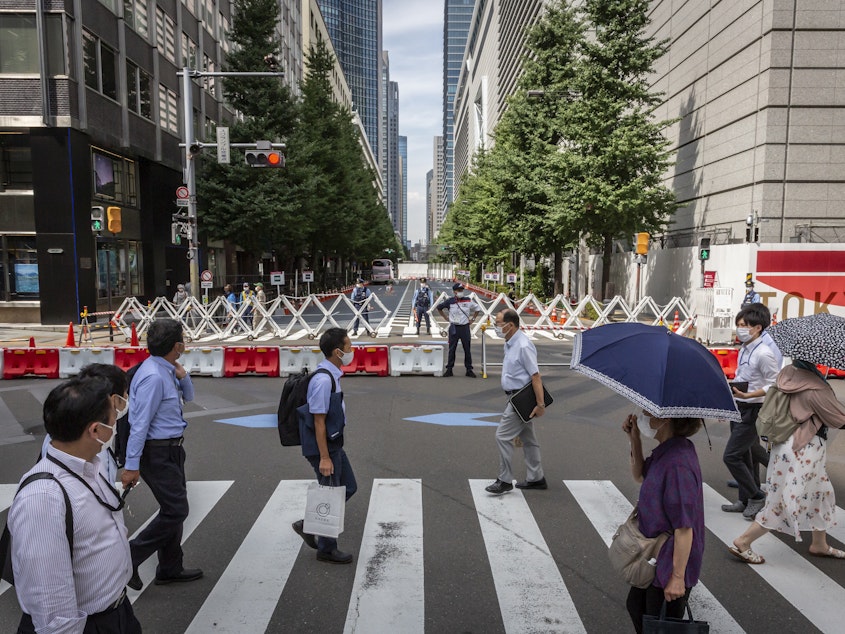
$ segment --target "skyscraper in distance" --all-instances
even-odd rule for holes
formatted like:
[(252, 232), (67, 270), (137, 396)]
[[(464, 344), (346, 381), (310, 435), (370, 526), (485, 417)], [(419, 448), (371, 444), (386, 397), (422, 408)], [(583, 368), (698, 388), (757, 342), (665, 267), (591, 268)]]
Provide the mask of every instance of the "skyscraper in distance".
[(401, 238), (402, 234), (401, 185), (399, 150), (399, 90), (397, 82), (391, 81), (388, 83), (387, 110), (388, 129), (387, 134), (387, 177), (385, 181), (387, 204), (387, 208), (395, 231)]
[(382, 0), (318, 0), (330, 37), (352, 93), (354, 105), (360, 116), (371, 147), (377, 159), (380, 155), (381, 141), (379, 137), (380, 101), (379, 89), (382, 41)]
[(454, 176), (454, 102), (463, 58), (476, 0), (444, 0), (443, 75), (443, 130), (442, 134), (444, 151), (444, 197), (441, 203), (444, 207), (439, 214), (445, 214), (447, 207), (454, 199), (457, 192), (453, 192)]
[(399, 136), (398, 137), (398, 146), (400, 162), (400, 176), (401, 182), (400, 205), (400, 221), (402, 242), (407, 246), (410, 246), (408, 242), (408, 196), (407, 192), (408, 170), (408, 141), (407, 136)]

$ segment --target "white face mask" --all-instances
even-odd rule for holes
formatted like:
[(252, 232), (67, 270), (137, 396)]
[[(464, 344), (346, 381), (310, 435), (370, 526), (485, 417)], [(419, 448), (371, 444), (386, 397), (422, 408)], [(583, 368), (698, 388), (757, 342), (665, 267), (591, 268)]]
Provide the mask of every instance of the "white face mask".
[(455, 291), (455, 297), (460, 298), (461, 298), (463, 294), (462, 291)]
[(122, 417), (128, 412), (129, 406), (129, 402), (127, 398), (119, 397), (118, 398), (124, 401), (124, 407), (120, 409), (116, 409), (116, 420)]
[(665, 421), (656, 429), (650, 427), (650, 419), (645, 417), (640, 417), (637, 421), (637, 425), (641, 435), (653, 439), (656, 435), (659, 430), (665, 423)]
[(751, 339), (751, 335), (750, 328), (746, 327), (737, 327), (736, 331), (737, 333), (737, 337), (740, 341), (744, 343)]
[(103, 447), (109, 449), (113, 451), (116, 432), (116, 425), (112, 426), (106, 424), (101, 422), (97, 424), (111, 430), (111, 435), (108, 441), (103, 441), (98, 438), (96, 439)]
[(342, 366), (347, 366), (351, 364), (354, 358), (354, 350), (347, 352), (342, 352), (341, 357), (340, 356)]
[(494, 329), (495, 334), (499, 337), (504, 337), (503, 328), (502, 326), (496, 325), (495, 324)]

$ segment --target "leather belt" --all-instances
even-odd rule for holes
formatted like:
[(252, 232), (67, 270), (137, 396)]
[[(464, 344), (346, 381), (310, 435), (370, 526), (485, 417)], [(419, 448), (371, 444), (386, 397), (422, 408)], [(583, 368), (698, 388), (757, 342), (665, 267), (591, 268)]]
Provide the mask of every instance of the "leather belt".
[(89, 617), (96, 617), (107, 614), (117, 609), (120, 605), (126, 598), (126, 588), (124, 588), (117, 600), (115, 601), (106, 608), (100, 612), (93, 614), (89, 615)]
[(145, 446), (182, 446), (185, 437), (177, 437), (179, 438), (163, 439), (150, 439), (145, 442)]

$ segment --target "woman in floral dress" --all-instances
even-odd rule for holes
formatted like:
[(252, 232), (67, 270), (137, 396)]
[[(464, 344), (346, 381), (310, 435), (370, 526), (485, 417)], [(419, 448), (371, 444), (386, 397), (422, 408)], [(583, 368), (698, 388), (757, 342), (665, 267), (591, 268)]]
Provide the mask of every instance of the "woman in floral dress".
[(826, 470), (827, 426), (839, 428), (845, 426), (845, 408), (836, 398), (833, 391), (813, 364), (795, 359), (792, 365), (781, 369), (776, 384), (778, 389), (790, 395), (789, 403), (790, 411), (796, 421), (803, 421), (788, 440), (772, 447), (767, 474), (768, 491), (765, 505), (747, 531), (734, 540), (730, 552), (747, 563), (762, 564), (766, 560), (750, 548), (753, 542), (771, 530), (792, 534), (797, 541), (802, 541), (800, 531), (812, 531), (812, 542), (809, 548), (810, 555), (845, 559), (845, 552), (830, 546), (827, 541), (827, 530), (836, 524), (834, 491)]

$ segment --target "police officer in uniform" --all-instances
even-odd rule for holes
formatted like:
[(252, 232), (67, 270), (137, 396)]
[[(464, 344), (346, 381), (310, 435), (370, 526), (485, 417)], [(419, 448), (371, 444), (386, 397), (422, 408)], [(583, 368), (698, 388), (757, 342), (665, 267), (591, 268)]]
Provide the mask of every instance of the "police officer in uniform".
[[(458, 282), (453, 285), (454, 296), (443, 301), (436, 308), (443, 319), (449, 321), (448, 340), (449, 344), (447, 365), (443, 377), (453, 376), (453, 367), (455, 363), (456, 351), (459, 340), (463, 347), (466, 376), (475, 378), (476, 376), (473, 370), (470, 345), (471, 331), (471, 325), (476, 319), (481, 310), (480, 306), (474, 302), (471, 298), (463, 296), (464, 286)], [(443, 311), (448, 311), (448, 315)]]

